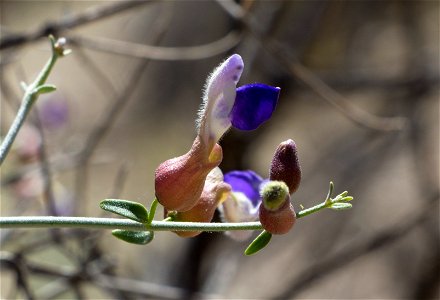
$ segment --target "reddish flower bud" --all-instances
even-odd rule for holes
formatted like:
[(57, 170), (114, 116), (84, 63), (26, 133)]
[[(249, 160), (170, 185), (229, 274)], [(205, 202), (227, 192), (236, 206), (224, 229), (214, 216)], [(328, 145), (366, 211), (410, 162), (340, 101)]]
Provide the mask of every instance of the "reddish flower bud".
[(276, 211), (272, 211), (268, 210), (261, 204), (259, 214), (260, 221), (264, 229), (269, 232), (273, 234), (284, 234), (290, 231), (296, 221), (296, 215), (293, 207), (290, 201), (286, 201), (280, 209)]
[(155, 173), (155, 190), (156, 196), (160, 204), (164, 206), (169, 211), (173, 210), (181, 212), (190, 210), (196, 205), (202, 192), (207, 174), (214, 168), (218, 166), (222, 159), (222, 149), (220, 145), (216, 144), (212, 147), (204, 143), (199, 136), (197, 136), (189, 152), (184, 155), (166, 161), (159, 165)]
[[(173, 221), (188, 222), (211, 222), (215, 211), (218, 205), (226, 199), (231, 190), (231, 186), (223, 181), (223, 174), (219, 168), (215, 168), (208, 174), (200, 199), (194, 207), (188, 211), (176, 213), (173, 218)], [(175, 231), (176, 234), (182, 237), (193, 237), (201, 233), (200, 231)]]
[(296, 215), (290, 200), (289, 190), (286, 184), (280, 181), (271, 181), (265, 185), (262, 191), (262, 197), (263, 199), (259, 209), (259, 218), (262, 225), (265, 230), (273, 234), (285, 234), (291, 229), (296, 221)]
[(298, 156), (296, 144), (293, 140), (289, 139), (289, 140), (282, 142), (278, 147), (274, 155), (270, 169), (270, 180), (282, 181), (286, 183), (288, 187), (291, 194), (295, 192), (298, 188), (300, 184), (301, 178), (301, 170), (299, 161)]

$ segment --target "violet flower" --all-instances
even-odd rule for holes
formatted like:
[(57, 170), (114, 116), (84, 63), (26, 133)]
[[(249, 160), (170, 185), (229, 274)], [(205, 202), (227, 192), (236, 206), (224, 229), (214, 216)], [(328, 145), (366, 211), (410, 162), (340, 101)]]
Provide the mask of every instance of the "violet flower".
[(241, 76), (244, 65), (242, 59), (238, 54), (234, 54), (226, 60), (218, 67), (214, 71), (208, 78), (205, 88), (202, 107), (199, 112), (199, 118), (197, 122), (198, 134), (202, 136), (207, 144), (218, 141), (231, 126), (243, 130), (253, 130), (255, 129), (270, 118), (276, 106), (280, 91), (280, 87), (274, 87), (259, 83), (249, 84), (236, 88), (236, 85)]
[(218, 166), (222, 160), (222, 148), (217, 143), (226, 131), (232, 126), (244, 130), (252, 130), (270, 118), (278, 100), (280, 89), (262, 84), (251, 84), (236, 88), (244, 67), (243, 60), (238, 54), (234, 54), (218, 66), (208, 78), (205, 88), (202, 105), (198, 115), (197, 126), (197, 135), (191, 148), (186, 154), (164, 162), (155, 171), (155, 187), (157, 200), (168, 210), (175, 210), (180, 212), (187, 211), (194, 207), (198, 202), (202, 192), (207, 174), (214, 168)]
[[(219, 207), (221, 217), (224, 222), (249, 222), (259, 220), (259, 208), (262, 201), (260, 193), (261, 190), (268, 180), (261, 177), (253, 171), (249, 170), (244, 171), (234, 171), (224, 174), (224, 181), (230, 185), (232, 189), (232, 191), (226, 201), (223, 202)], [(246, 240), (252, 235), (252, 231), (230, 231), (225, 234), (237, 240)]]

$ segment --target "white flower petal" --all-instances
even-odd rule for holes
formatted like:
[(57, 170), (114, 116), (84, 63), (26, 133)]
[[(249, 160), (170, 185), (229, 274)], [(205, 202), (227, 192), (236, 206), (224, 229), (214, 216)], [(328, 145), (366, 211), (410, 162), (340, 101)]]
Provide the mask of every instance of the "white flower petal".
[(236, 91), (236, 85), (240, 78), (244, 67), (243, 61), (240, 55), (234, 54), (218, 66), (208, 78), (205, 88), (202, 106), (199, 112), (199, 116), (197, 122), (198, 132), (204, 139), (207, 143), (209, 140), (217, 142), (221, 137), (229, 128), (231, 124), (229, 116), (235, 101)]

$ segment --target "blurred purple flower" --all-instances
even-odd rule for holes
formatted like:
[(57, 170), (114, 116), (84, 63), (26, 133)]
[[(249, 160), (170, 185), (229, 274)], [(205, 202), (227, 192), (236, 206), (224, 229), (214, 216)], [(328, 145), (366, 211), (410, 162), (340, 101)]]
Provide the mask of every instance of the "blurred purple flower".
[(53, 129), (58, 128), (62, 126), (67, 122), (69, 113), (67, 103), (62, 97), (56, 96), (55, 97), (51, 97), (42, 102), (40, 112), (41, 119), (45, 127)]

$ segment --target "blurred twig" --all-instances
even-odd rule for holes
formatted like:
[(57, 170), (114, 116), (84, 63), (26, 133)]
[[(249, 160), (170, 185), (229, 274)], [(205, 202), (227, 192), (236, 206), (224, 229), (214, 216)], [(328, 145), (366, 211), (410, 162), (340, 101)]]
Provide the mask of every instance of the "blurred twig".
[(363, 255), (371, 253), (390, 245), (394, 242), (407, 235), (411, 231), (427, 221), (434, 212), (438, 211), (438, 207), (439, 193), (428, 196), (429, 200), (424, 209), (403, 219), (407, 220), (391, 227), (369, 238), (362, 238), (362, 240), (350, 247), (348, 247), (338, 253), (327, 259), (317, 263), (312, 266), (308, 267), (306, 271), (300, 273), (292, 283), (287, 285), (286, 289), (272, 298), (275, 299), (290, 299), (295, 297), (302, 291), (317, 281), (327, 276), (331, 273), (347, 265)]
[(35, 123), (36, 127), (39, 132), (41, 139), (39, 150), (39, 156), (41, 167), (41, 171), (43, 179), (44, 191), (44, 197), (47, 210), (47, 213), (54, 216), (58, 215), (52, 184), (52, 174), (50, 164), (48, 159), (48, 155), (46, 147), (46, 140), (38, 109), (36, 106), (34, 109)]
[[(102, 120), (98, 122), (86, 139), (86, 142), (84, 147), (79, 154), (80, 161), (75, 179), (75, 199), (85, 199), (87, 187), (88, 177), (87, 166), (90, 159), (95, 150), (106, 134), (109, 131), (117, 117), (128, 103), (141, 77), (141, 74), (144, 72), (150, 61), (149, 60), (145, 60), (138, 64), (132, 74), (124, 89), (117, 95), (116, 99), (105, 114)], [(152, 26), (152, 34), (154, 42), (156, 43), (160, 41), (166, 31), (170, 18), (170, 13), (165, 11), (163, 15), (158, 18), (154, 26)], [(107, 78), (106, 81), (111, 82)]]
[(0, 268), (7, 268), (14, 271), (16, 278), (16, 283), (18, 288), (22, 289), (27, 299), (32, 300), (30, 299), (35, 299), (28, 282), (28, 277), (26, 276), (27, 270), (27, 264), (23, 261), (23, 257), (19, 255), (8, 253), (2, 252), (0, 255)]
[(365, 111), (352, 104), (341, 95), (316, 76), (307, 68), (298, 62), (293, 62), (283, 50), (279, 42), (275, 41), (270, 36), (266, 37), (255, 29), (257, 22), (251, 14), (245, 14), (244, 10), (237, 4), (231, 0), (216, 0), (231, 17), (240, 22), (260, 43), (261, 47), (269, 53), (275, 59), (279, 62), (280, 66), (295, 78), (299, 79), (316, 93), (336, 108), (347, 117), (356, 123), (365, 127), (377, 130), (385, 131), (400, 130), (405, 126), (405, 119), (400, 117), (379, 117)]
[(25, 33), (3, 36), (0, 40), (0, 50), (1, 50), (22, 45), (29, 42), (35, 41), (50, 34), (57, 35), (62, 31), (90, 23), (116, 14), (123, 11), (143, 5), (147, 3), (151, 3), (154, 1), (146, 0), (131, 0), (127, 1), (117, 1), (104, 5), (90, 8), (81, 13), (66, 17), (59, 21), (49, 22), (37, 27), (38, 28)]
[(105, 52), (121, 55), (154, 60), (164, 60), (168, 61), (185, 60), (198, 60), (214, 56), (223, 53), (237, 45), (240, 42), (242, 35), (239, 31), (234, 30), (218, 40), (203, 45), (184, 47), (165, 47), (148, 45), (99, 37), (87, 37), (71, 33), (68, 36), (70, 41), (75, 44), (83, 47)]
[(128, 164), (124, 163), (119, 168), (114, 181), (113, 185), (113, 189), (109, 196), (109, 198), (119, 198), (121, 194), (128, 175), (129, 169)]

